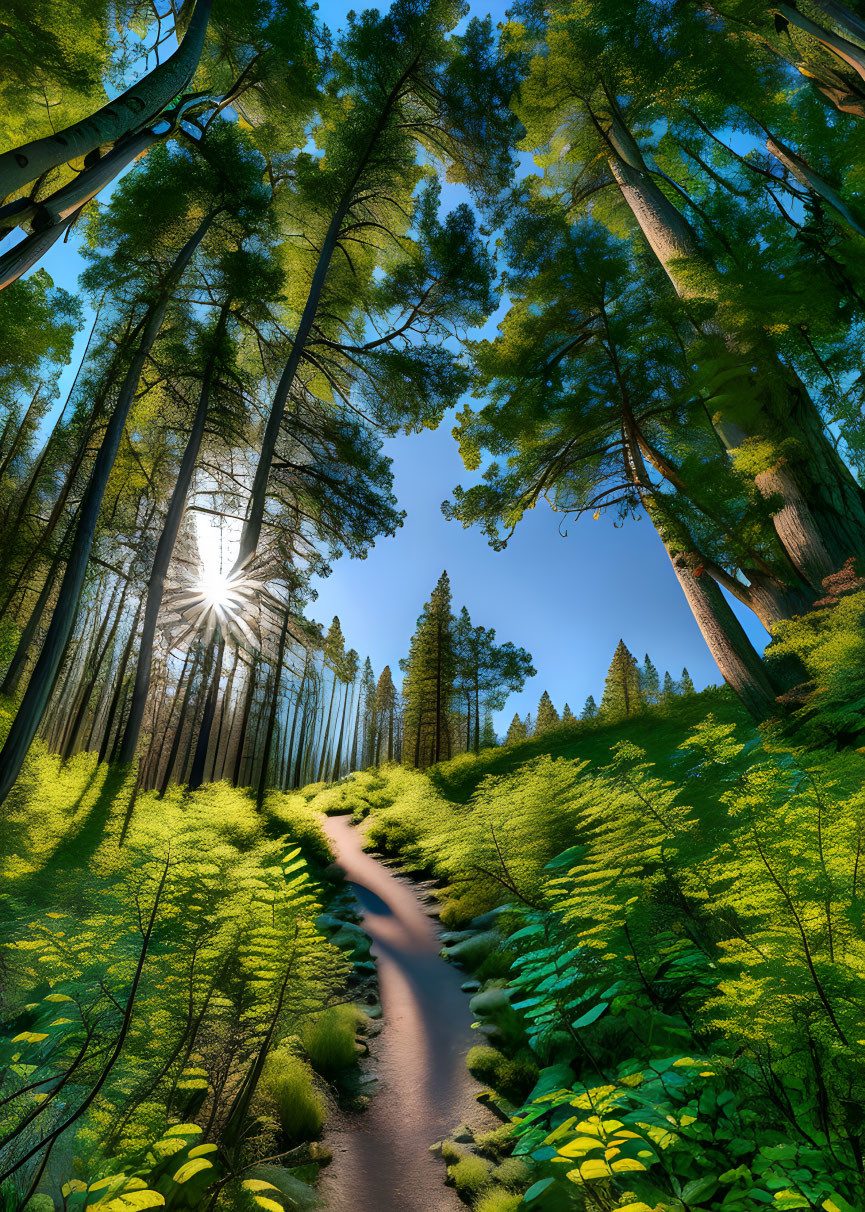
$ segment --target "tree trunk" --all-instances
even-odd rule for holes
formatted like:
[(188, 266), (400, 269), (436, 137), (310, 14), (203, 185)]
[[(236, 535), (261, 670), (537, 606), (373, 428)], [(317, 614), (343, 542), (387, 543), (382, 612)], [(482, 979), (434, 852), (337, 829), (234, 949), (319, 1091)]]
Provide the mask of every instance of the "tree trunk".
[(1, 482), (19, 450), (22, 443), (25, 439), (28, 422), (40, 398), (42, 390), (42, 383), (40, 382), (35, 391), (7, 452), (0, 463), (0, 480)]
[[(148, 788), (157, 783), (166, 740), (174, 717), (174, 713), (179, 701), (181, 687), (185, 687), (185, 681), (192, 651), (191, 647), (187, 651), (162, 734), (159, 745), (147, 774), (148, 780)], [(158, 719), (158, 717), (154, 727), (154, 737)]]
[(286, 604), (280, 636), (274, 675), (274, 683), (269, 705), (268, 717), (265, 732), (264, 750), (260, 775), (257, 789), (256, 804), (260, 812), (263, 805), (267, 787), (273, 737), (276, 726), (279, 698), (289, 621), (289, 606)]
[[(200, 645), (197, 645), (192, 667), (185, 686), (166, 766), (161, 779), (159, 790), (159, 799), (163, 798), (171, 781), (171, 776), (174, 769), (181, 743), (186, 720), (188, 707), (201, 659)], [(178, 683), (178, 695), (180, 690)]]
[[(126, 670), (131, 656), (135, 641), (143, 602), (139, 600), (117, 673), (115, 690), (106, 722), (106, 728), (100, 748), (99, 759), (100, 763), (106, 760), (110, 749), (113, 726), (122, 702), (125, 685)], [(120, 717), (122, 719), (122, 711)]]
[[(125, 607), (128, 584), (128, 580), (121, 593), (118, 607), (114, 610), (114, 600), (118, 588), (116, 584), (109, 607), (105, 611), (92, 648), (91, 657), (91, 671), (79, 691), (77, 698), (77, 710), (70, 712), (70, 723), (61, 751), (64, 761), (68, 760), (76, 751), (80, 734), (93, 692), (106, 656), (111, 647)], [(107, 636), (104, 635), (113, 611), (113, 621)]]
[(225, 640), (221, 635), (218, 643), (215, 666), (206, 699), (201, 723), (199, 727), (194, 758), (189, 780), (189, 790), (197, 790), (203, 782), (206, 763), (219, 694), (225, 646)]
[[(239, 651), (235, 648), (234, 657), (222, 697), (222, 701), (211, 769), (211, 781), (217, 782), (217, 767), (220, 763), (223, 772), (224, 770), (223, 738), (225, 731), (226, 720), (230, 720), (231, 703), (234, 681), (239, 661)], [(225, 748), (228, 746), (229, 735), (225, 734)]]
[(239, 787), (246, 738), (255, 690), (255, 683), (257, 668), (257, 658), (253, 657), (250, 667), (246, 692), (242, 709), (241, 722), (232, 780), (233, 786)]
[(322, 745), (316, 781), (321, 781), (324, 773), (328, 748), (333, 706), (337, 682), (337, 677), (334, 671), (326, 725), (323, 730)]
[(199, 63), (213, 0), (198, 0), (188, 28), (177, 50), (166, 60), (92, 115), (52, 135), (37, 139), (0, 154), (0, 198), (6, 198), (55, 168), (85, 156), (106, 144), (113, 143), (129, 135), (154, 119), (191, 80)]
[(228, 306), (226, 302), (221, 310), (214, 338), (213, 348), (208, 358), (196, 410), (155, 552), (148, 585), (142, 635), (131, 700), (130, 712), (120, 751), (120, 762), (128, 762), (134, 758), (147, 701), (157, 623), (163, 597), (165, 582), (184, 513), (188, 494), (205, 430), (212, 382), (218, 353), (218, 345), (227, 322)]
[(99, 514), (110, 475), (145, 363), (160, 331), (171, 293), (214, 219), (216, 213), (212, 211), (203, 218), (196, 231), (181, 249), (163, 282), (160, 294), (143, 320), (137, 345), (103, 438), (79, 512), (79, 522), (51, 623), (38, 660), (0, 756), (0, 804), (4, 801), (17, 778), (47, 705), (50, 689), (68, 643), (74, 612), (83, 584)]
[[(822, 579), (851, 556), (865, 553), (865, 497), (828, 442), (821, 423), (810, 414), (816, 410), (802, 387), (772, 353), (769, 357), (772, 370), (788, 380), (791, 389), (782, 420), (770, 417), (764, 408), (766, 436), (788, 435), (799, 438), (810, 461), (803, 475), (784, 462), (755, 476), (755, 485), (765, 497), (780, 497), (782, 505), (772, 517), (776, 533), (794, 568), (817, 593), (822, 589)], [(623, 197), (680, 297), (686, 300), (698, 291), (689, 279), (686, 266), (700, 266), (711, 271), (699, 251), (693, 229), (657, 185), (646, 166), (640, 148), (611, 103), (613, 112), (606, 132), (611, 151), (608, 162)], [(716, 429), (731, 454), (749, 435), (736, 423), (722, 418)], [(737, 346), (736, 334), (724, 338), (733, 349)], [(810, 474), (813, 462), (819, 469), (819, 479)], [(705, 294), (705, 274), (698, 289)], [(752, 355), (765, 359), (765, 350)]]

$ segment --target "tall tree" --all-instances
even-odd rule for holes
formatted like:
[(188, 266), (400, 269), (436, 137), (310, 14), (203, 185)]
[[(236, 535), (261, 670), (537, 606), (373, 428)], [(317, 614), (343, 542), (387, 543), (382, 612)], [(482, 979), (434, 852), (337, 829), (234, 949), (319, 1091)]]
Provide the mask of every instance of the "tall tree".
[(417, 768), (424, 768), (451, 756), (449, 706), (453, 696), (456, 665), (453, 634), (455, 622), (451, 610), (451, 590), (447, 573), (443, 572), (420, 616), (407, 657), (400, 664), (405, 673), (402, 692), (405, 703), (403, 761)]
[(599, 714), (607, 718), (614, 719), (639, 713), (644, 705), (637, 662), (621, 639), (614, 653), (606, 678)]
[(537, 735), (555, 728), (561, 723), (559, 715), (546, 690), (544, 690), (541, 696), (537, 710), (536, 717), (535, 734)]

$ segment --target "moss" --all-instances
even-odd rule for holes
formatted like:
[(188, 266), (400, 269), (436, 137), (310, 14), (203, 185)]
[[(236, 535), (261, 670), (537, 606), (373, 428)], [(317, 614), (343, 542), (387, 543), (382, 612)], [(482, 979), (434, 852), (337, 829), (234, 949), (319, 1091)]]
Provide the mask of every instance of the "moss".
[(442, 1157), (449, 1166), (456, 1163), (465, 1155), (465, 1150), (451, 1140), (446, 1140), (442, 1142), (441, 1149)]
[(274, 1107), (284, 1136), (289, 1143), (295, 1144), (318, 1137), (324, 1124), (326, 1107), (322, 1097), (316, 1088), (312, 1070), (299, 1058), (280, 1048), (267, 1059), (259, 1088), (260, 1095)]
[(514, 951), (496, 949), (487, 955), (477, 969), (475, 974), (479, 980), (483, 982), (507, 977), (510, 973), (512, 963), (516, 956)]
[(319, 1014), (307, 1025), (302, 1034), (302, 1041), (313, 1067), (324, 1076), (332, 1076), (355, 1063), (359, 1055), (354, 1036), (364, 1017), (355, 1006), (341, 1005), (328, 1008)]
[(497, 1161), (501, 1160), (505, 1152), (511, 1147), (513, 1139), (513, 1127), (511, 1123), (504, 1123), (495, 1129), (476, 1138), (475, 1146), (478, 1152)]
[(538, 1072), (537, 1066), (529, 1051), (523, 1050), (511, 1059), (498, 1049), (487, 1045), (479, 1045), (470, 1050), (467, 1057), (467, 1066), (472, 1075), (512, 1101), (520, 1101), (529, 1093), (536, 1081)]
[(495, 1181), (505, 1187), (515, 1189), (528, 1185), (530, 1174), (528, 1167), (521, 1158), (511, 1157), (505, 1159), (493, 1170), (492, 1175)]
[(492, 1181), (489, 1165), (482, 1159), (473, 1154), (467, 1154), (448, 1170), (448, 1175), (460, 1196), (472, 1199), (483, 1191)]
[(507, 1191), (503, 1188), (496, 1188), (481, 1195), (477, 1202), (473, 1206), (473, 1212), (516, 1212), (523, 1204), (522, 1195)]

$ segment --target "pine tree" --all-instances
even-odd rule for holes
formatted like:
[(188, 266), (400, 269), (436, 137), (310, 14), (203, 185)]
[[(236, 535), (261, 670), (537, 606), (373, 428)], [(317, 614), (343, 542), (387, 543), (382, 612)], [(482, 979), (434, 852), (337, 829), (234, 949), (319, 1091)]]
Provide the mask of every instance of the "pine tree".
[(696, 693), (693, 682), (686, 668), (683, 668), (680, 684), (680, 693), (684, 695), (690, 695)]
[(527, 738), (530, 738), (535, 735), (536, 728), (535, 727), (535, 723), (531, 713), (527, 713), (524, 723)]
[(645, 704), (653, 704), (659, 702), (660, 692), (660, 682), (658, 672), (647, 652), (643, 664), (639, 671), (640, 677), (640, 686)]
[(631, 715), (639, 712), (642, 706), (642, 696), (637, 662), (620, 638), (607, 674), (600, 710), (601, 715), (611, 718)]
[(528, 735), (525, 724), (518, 714), (515, 714), (508, 729), (505, 740), (505, 744), (507, 745), (526, 740)]
[(408, 655), (400, 664), (405, 674), (403, 685), (404, 708), (404, 730), (403, 761), (421, 770), (452, 755), (449, 710), (454, 694), (456, 663), (454, 639), (455, 621), (451, 611), (451, 591), (447, 573), (443, 572), (418, 622)]
[(598, 709), (593, 696), (589, 694), (584, 705), (581, 715), (581, 719), (585, 721), (596, 719), (598, 715)]
[(386, 665), (379, 678), (376, 690), (376, 707), (378, 736), (376, 765), (383, 760), (394, 761), (394, 720), (396, 701), (396, 692), (392, 679), (390, 667)]
[(661, 696), (662, 702), (669, 703), (679, 692), (676, 684), (667, 669), (664, 675), (663, 688)]
[(480, 742), (480, 746), (485, 749), (495, 747), (499, 744), (495, 731), (492, 713), (488, 708), (485, 712), (481, 733)]
[(545, 689), (538, 704), (535, 729), (535, 734), (538, 735), (557, 727), (561, 721), (557, 711)]
[(577, 723), (576, 717), (575, 717), (570, 708), (568, 703), (566, 702), (563, 709), (561, 720), (562, 725), (572, 726)]

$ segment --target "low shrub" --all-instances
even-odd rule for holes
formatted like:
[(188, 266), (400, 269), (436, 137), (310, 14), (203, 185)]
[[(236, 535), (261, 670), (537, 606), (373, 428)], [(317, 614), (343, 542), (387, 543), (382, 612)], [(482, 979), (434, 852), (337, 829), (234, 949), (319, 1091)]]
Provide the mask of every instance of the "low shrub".
[(508, 1191), (503, 1188), (497, 1188), (481, 1195), (480, 1199), (473, 1205), (474, 1212), (516, 1212), (523, 1204), (522, 1196)]
[(472, 1200), (484, 1190), (492, 1181), (489, 1165), (480, 1158), (473, 1154), (467, 1154), (448, 1170), (448, 1175), (460, 1196)]
[(472, 1048), (467, 1055), (467, 1066), (474, 1077), (512, 1101), (520, 1101), (529, 1093), (537, 1080), (538, 1068), (530, 1052), (523, 1050), (512, 1058), (507, 1056), (496, 1048), (488, 1045), (480, 1045)]
[(302, 1041), (314, 1069), (324, 1076), (331, 1077), (355, 1063), (359, 1054), (354, 1035), (365, 1016), (353, 1005), (340, 1005), (327, 1008), (313, 1019), (302, 1032)]
[(326, 1108), (324, 1100), (316, 1088), (311, 1068), (298, 1057), (283, 1049), (279, 1049), (270, 1056), (266, 1062), (259, 1089), (265, 1099), (273, 1104), (285, 1138), (289, 1143), (294, 1144), (318, 1137), (324, 1124)]

